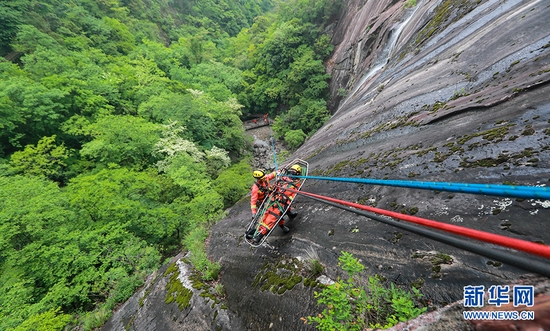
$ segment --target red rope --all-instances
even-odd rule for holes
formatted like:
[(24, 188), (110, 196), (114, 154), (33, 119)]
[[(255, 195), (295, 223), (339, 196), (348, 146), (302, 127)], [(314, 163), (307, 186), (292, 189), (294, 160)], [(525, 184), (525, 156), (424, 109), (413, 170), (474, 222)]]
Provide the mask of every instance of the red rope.
[(550, 246), (542, 244), (530, 242), (525, 240), (517, 239), (482, 231), (471, 229), (413, 216), (390, 211), (332, 198), (306, 192), (287, 189), (293, 192), (325, 200), (360, 209), (365, 210), (399, 219), (452, 233), (490, 243), (514, 249), (550, 259)]

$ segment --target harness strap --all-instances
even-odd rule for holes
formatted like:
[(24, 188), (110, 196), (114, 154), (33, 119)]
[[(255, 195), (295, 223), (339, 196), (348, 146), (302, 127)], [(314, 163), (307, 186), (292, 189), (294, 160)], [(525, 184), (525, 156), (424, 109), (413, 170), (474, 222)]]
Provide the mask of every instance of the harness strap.
[(287, 183), (295, 188), (297, 188), (297, 185), (294, 183), (296, 182), (288, 178), (287, 179), (283, 178), (281, 180), (285, 182), (286, 183)]
[[(281, 205), (277, 202), (279, 201), (276, 201), (267, 208), (269, 208), (275, 204), (277, 204), (277, 208), (282, 212), (284, 212), (284, 208), (281, 208)], [(281, 215), (274, 212), (270, 210), (267, 210), (266, 212), (277, 218), (281, 217)], [(266, 229), (271, 230), (271, 226), (270, 228), (266, 223), (262, 221), (260, 224), (266, 228)]]
[(270, 191), (272, 189), (270, 188), (268, 183), (264, 185), (260, 184), (261, 183), (256, 183), (258, 187), (258, 188), (261, 192), (265, 194), (265, 193)]

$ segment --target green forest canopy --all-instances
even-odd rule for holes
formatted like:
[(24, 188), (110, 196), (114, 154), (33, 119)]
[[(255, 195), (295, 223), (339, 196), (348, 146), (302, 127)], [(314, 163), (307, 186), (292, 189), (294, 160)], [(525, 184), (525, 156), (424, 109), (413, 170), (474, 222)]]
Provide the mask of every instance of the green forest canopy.
[[(10, 60), (0, 60), (0, 330), (26, 330), (31, 324), (35, 330), (61, 330), (67, 325), (78, 325), (88, 330), (103, 324), (116, 304), (127, 299), (143, 281), (144, 277), (185, 245), (185, 238), (204, 237), (209, 225), (223, 217), (223, 211), (246, 194), (251, 183), (249, 158), (250, 143), (243, 131), (242, 119), (251, 114), (267, 113), (276, 118), (275, 132), (295, 149), (329, 117), (326, 105), (329, 78), (322, 63), (331, 52), (330, 38), (321, 32), (339, 12), (340, 0), (200, 0), (14, 0), (0, 2), (0, 54)], [(216, 277), (216, 266), (208, 261), (202, 270), (204, 278)]]

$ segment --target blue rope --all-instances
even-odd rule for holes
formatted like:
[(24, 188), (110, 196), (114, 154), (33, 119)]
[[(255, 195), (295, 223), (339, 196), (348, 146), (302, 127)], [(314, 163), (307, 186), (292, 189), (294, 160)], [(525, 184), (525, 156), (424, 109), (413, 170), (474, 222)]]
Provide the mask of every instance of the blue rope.
[(510, 185), (488, 184), (455, 183), (451, 182), (426, 182), (414, 181), (392, 180), (380, 180), (374, 179), (352, 178), (324, 177), (315, 176), (289, 176), (289, 177), (314, 179), (321, 180), (346, 182), (401, 187), (453, 192), (464, 193), (479, 194), (506, 197), (512, 197), (530, 199), (537, 199), (550, 200), (550, 189), (546, 187), (516, 186)]
[(272, 134), (271, 136), (272, 148), (273, 152), (275, 168), (276, 173), (278, 173), (278, 167), (277, 163), (276, 152), (274, 144), (275, 139), (274, 138)]

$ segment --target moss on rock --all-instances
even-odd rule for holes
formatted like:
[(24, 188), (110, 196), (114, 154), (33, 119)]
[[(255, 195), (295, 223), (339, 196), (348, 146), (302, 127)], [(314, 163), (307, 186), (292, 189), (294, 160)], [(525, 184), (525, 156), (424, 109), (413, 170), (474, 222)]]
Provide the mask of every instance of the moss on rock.
[(179, 279), (180, 272), (178, 266), (174, 263), (165, 271), (164, 276), (170, 275), (170, 278), (166, 286), (167, 295), (165, 301), (168, 304), (174, 302), (176, 302), (181, 311), (189, 307), (193, 292), (184, 286)]

